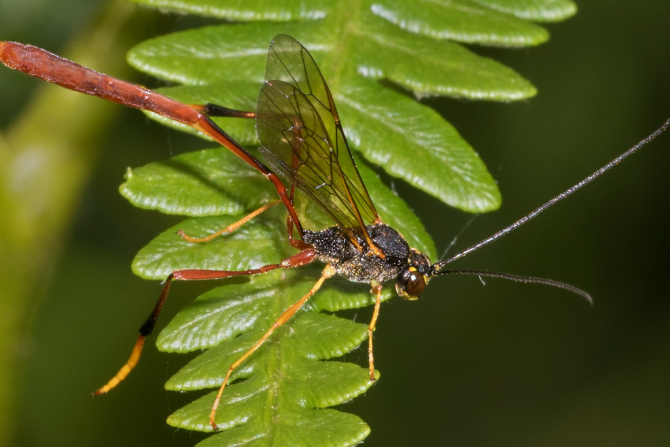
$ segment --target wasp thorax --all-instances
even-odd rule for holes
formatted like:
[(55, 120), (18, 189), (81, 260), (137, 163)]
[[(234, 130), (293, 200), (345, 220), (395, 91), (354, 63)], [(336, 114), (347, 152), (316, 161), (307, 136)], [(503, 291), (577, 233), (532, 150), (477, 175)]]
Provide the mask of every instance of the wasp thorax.
[(421, 295), (427, 284), (430, 277), (429, 274), (431, 265), (427, 256), (412, 248), (408, 260), (407, 267), (400, 272), (396, 280), (396, 291), (400, 297), (409, 300), (417, 300)]

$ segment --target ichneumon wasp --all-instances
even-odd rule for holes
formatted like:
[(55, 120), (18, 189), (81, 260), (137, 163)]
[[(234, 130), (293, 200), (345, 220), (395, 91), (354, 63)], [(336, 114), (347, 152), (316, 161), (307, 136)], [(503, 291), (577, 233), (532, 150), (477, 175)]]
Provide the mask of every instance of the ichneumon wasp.
[[(230, 375), (309, 299), (329, 277), (340, 275), (351, 281), (370, 284), (376, 299), (372, 319), (368, 328), (368, 353), (370, 380), (375, 380), (372, 336), (379, 313), (382, 289), (387, 282), (394, 281), (397, 294), (408, 300), (417, 300), (431, 279), (439, 275), (469, 275), (495, 277), (520, 282), (544, 284), (568, 290), (592, 301), (587, 293), (571, 285), (548, 279), (476, 270), (447, 270), (447, 265), (502, 237), (592, 181), (652, 140), (670, 126), (670, 120), (655, 132), (593, 174), (497, 233), (444, 261), (432, 263), (426, 255), (408, 246), (402, 235), (381, 220), (356, 168), (331, 93), (319, 69), (307, 50), (291, 36), (279, 35), (274, 38), (269, 50), (265, 80), (255, 112), (243, 112), (212, 104), (198, 106), (186, 105), (139, 87), (90, 70), (35, 47), (9, 42), (0, 42), (0, 59), (7, 66), (71, 89), (140, 109), (151, 111), (192, 127), (222, 144), (271, 181), (280, 198), (263, 206), (237, 222), (214, 234), (199, 238), (181, 232), (181, 237), (194, 243), (204, 243), (223, 233), (230, 233), (273, 206), (282, 203), (288, 212), (287, 223), (289, 244), (299, 252), (277, 263), (242, 271), (196, 270), (174, 270), (166, 280), (155, 308), (140, 329), (140, 334), (128, 361), (106, 385), (96, 391), (96, 395), (108, 392), (127, 376), (139, 359), (145, 338), (152, 333), (173, 281), (215, 279), (260, 274), (282, 268), (295, 268), (317, 261), (325, 264), (321, 276), (310, 291), (288, 308), (251, 349), (230, 366), (212, 406), (209, 422), (216, 429), (216, 411)], [(239, 145), (209, 118), (218, 116), (255, 119), (266, 165)], [(304, 229), (294, 203), (296, 188), (312, 199), (331, 217), (335, 225), (322, 230)]]

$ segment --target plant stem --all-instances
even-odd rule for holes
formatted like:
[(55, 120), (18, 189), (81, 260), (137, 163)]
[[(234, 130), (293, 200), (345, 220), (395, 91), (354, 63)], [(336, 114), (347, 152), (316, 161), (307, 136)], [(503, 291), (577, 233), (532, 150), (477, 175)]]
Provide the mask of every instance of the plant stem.
[[(73, 215), (99, 152), (102, 136), (112, 123), (114, 116), (121, 110), (118, 106), (49, 85), (40, 85), (32, 101), (14, 121), (0, 139), (0, 268), (3, 276), (0, 297), (0, 445), (11, 445), (17, 412), (15, 408), (21, 383), (22, 364), (30, 354), (30, 321), (39, 306), (39, 300), (49, 283), (49, 277), (56, 262)], [(123, 76), (130, 72), (123, 55), (138, 32), (127, 26), (136, 8), (120, 0), (108, 2), (95, 24), (75, 39), (65, 52), (66, 57), (98, 70)]]

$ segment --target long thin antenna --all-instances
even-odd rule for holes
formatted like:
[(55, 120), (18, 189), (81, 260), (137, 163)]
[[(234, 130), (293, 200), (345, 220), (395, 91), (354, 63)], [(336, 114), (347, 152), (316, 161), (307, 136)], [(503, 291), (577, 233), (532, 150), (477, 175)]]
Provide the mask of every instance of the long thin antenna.
[(653, 140), (670, 127), (670, 119), (668, 119), (661, 127), (619, 156), (583, 180), (547, 202), (532, 212), (502, 230), (446, 260), (435, 264), (434, 267), (437, 273), (441, 267), (465, 256), (488, 244), (493, 242), (531, 220), (550, 207), (572, 194), (597, 178)]
[(474, 214), (462, 228), (457, 235), (453, 238), (444, 251), (438, 260), (438, 262), (443, 260), (454, 245), (455, 245), (459, 238), (473, 222), (476, 218), (480, 216), (480, 214)]
[(460, 275), (466, 275), (481, 276), (504, 279), (524, 283), (532, 283), (546, 285), (566, 290), (581, 296), (589, 302), (589, 304), (593, 305), (592, 297), (586, 292), (569, 284), (545, 278), (515, 275), (504, 273), (484, 271), (482, 270), (445, 270), (435, 273), (441, 275), (445, 274)]

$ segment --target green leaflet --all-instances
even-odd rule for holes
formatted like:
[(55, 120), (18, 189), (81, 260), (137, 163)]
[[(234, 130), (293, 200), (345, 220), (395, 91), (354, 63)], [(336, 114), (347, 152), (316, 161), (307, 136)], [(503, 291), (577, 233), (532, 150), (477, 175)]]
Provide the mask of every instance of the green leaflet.
[(276, 193), (270, 182), (226, 148), (193, 152), (174, 157), (163, 162), (157, 162), (126, 172), (126, 182), (120, 186), (120, 193), (137, 207), (158, 210), (164, 213), (189, 216), (199, 216), (236, 215), (248, 210), (252, 210), (276, 199)]
[[(474, 212), (483, 212), (489, 210), (492, 203), (499, 203), (501, 198), (495, 183), (478, 156), (458, 133), (433, 110), (391, 90), (382, 88), (379, 84), (362, 79), (357, 80), (341, 90), (335, 97), (344, 122), (348, 124), (347, 133), (349, 140), (358, 142), (360, 151), (366, 159), (378, 164), (389, 174), (407, 180), (416, 187), (439, 198), (450, 205)], [(388, 114), (389, 107), (396, 107), (395, 113)], [(389, 147), (397, 147), (401, 150), (388, 150)], [(470, 194), (475, 189), (478, 194)]]
[[(131, 64), (142, 71), (178, 85), (160, 91), (183, 102), (194, 104), (214, 103), (241, 110), (255, 110), (270, 39), (279, 33), (291, 34), (310, 50), (330, 85), (362, 177), (382, 219), (403, 234), (409, 244), (436, 259), (434, 243), (406, 203), (396, 196), (361, 159), (463, 211), (479, 212), (497, 209), (501, 201), (497, 186), (477, 154), (442, 117), (410, 96), (398, 92), (404, 89), (418, 98), (429, 95), (500, 101), (521, 100), (535, 95), (535, 88), (519, 74), (491, 59), (481, 57), (455, 42), (514, 47), (536, 45), (547, 40), (547, 30), (528, 21), (558, 21), (575, 13), (575, 5), (567, 0), (490, 0), (418, 1), (421, 7), (397, 0), (330, 1), (234, 0), (133, 0), (139, 3), (168, 10), (251, 23), (205, 27), (151, 39), (135, 47), (127, 56)], [(361, 443), (370, 430), (358, 417), (326, 408), (350, 400), (370, 387), (366, 366), (330, 361), (347, 353), (366, 340), (366, 325), (317, 312), (356, 308), (374, 303), (368, 286), (333, 278), (232, 375), (235, 381), (226, 389), (216, 420), (224, 430), (199, 445), (346, 446)], [(163, 279), (176, 268), (244, 270), (279, 261), (295, 252), (286, 241), (285, 211), (279, 204), (234, 232), (202, 244), (189, 243), (175, 234), (180, 229), (192, 236), (209, 235), (277, 196), (268, 182), (222, 148), (186, 154), (130, 171), (121, 193), (137, 206), (191, 217), (158, 236), (136, 255), (132, 269), (143, 278)], [(299, 299), (316, 281), (323, 266), (313, 265), (293, 270), (279, 270), (257, 277), (227, 279), (183, 309), (158, 337), (159, 348), (173, 353), (207, 350), (170, 379), (166, 388), (180, 391), (218, 388), (229, 366), (259, 338), (283, 310)], [(209, 432), (208, 416), (214, 397), (210, 393), (174, 413), (168, 421), (172, 426)], [(258, 145), (252, 120), (215, 119), (218, 124), (242, 145)], [(318, 207), (298, 195), (295, 205), (306, 229), (318, 229), (332, 224)], [(384, 301), (394, 295), (391, 283), (384, 290)]]
[(466, 43), (477, 43), (489, 45), (512, 46), (526, 46), (535, 45), (545, 42), (550, 35), (544, 28), (505, 13), (501, 13), (468, 0), (457, 0), (438, 2), (430, 0), (417, 0), (410, 2), (399, 0), (385, 0), (372, 3), (371, 9), (373, 13), (404, 29), (413, 33), (422, 34), (439, 39), (449, 39)]
[[(389, 79), (420, 95), (440, 95), (472, 99), (484, 99), (498, 101), (505, 101), (525, 99), (536, 94), (535, 88), (527, 81), (512, 70), (491, 59), (476, 55), (460, 45), (452, 42), (436, 40), (425, 36), (399, 32), (396, 27), (384, 21), (372, 21), (372, 24), (357, 45), (354, 55), (357, 73), (373, 79)], [(343, 87), (350, 82), (346, 79), (342, 83)]]
[(277, 207), (258, 217), (231, 234), (222, 236), (206, 243), (193, 243), (185, 240), (176, 234), (180, 229), (192, 237), (205, 237), (237, 221), (241, 216), (217, 216), (188, 219), (160, 234), (137, 254), (132, 265), (134, 273), (146, 279), (165, 279), (173, 270), (182, 269), (238, 270), (245, 270), (281, 261), (286, 251), (285, 229)]
[(511, 14), (517, 17), (530, 20), (552, 22), (564, 20), (575, 14), (577, 10), (576, 4), (570, 0), (473, 0), (473, 2), (489, 7), (492, 9)]
[(311, 0), (307, 2), (296, 2), (265, 0), (247, 0), (241, 1), (219, 0), (132, 0), (133, 2), (153, 7), (185, 13), (232, 20), (247, 21), (274, 21), (283, 22), (295, 20), (318, 19), (323, 18), (332, 10), (333, 0)]

